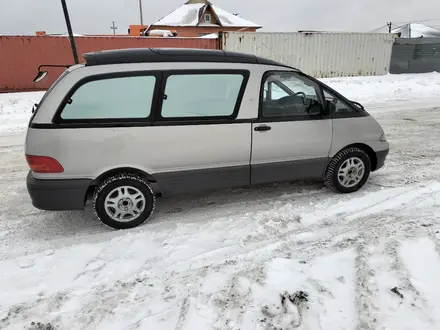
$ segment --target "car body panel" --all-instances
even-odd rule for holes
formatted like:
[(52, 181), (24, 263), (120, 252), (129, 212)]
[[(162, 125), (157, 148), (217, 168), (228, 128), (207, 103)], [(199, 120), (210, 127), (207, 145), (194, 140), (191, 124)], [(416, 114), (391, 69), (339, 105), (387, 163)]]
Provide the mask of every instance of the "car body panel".
[(356, 144), (364, 144), (370, 147), (375, 152), (377, 152), (389, 149), (389, 143), (380, 140), (384, 132), (378, 122), (371, 116), (367, 116), (365, 117), (343, 118), (333, 119), (333, 133), (332, 144), (329, 156), (332, 157), (336, 155), (342, 149), (349, 145)]

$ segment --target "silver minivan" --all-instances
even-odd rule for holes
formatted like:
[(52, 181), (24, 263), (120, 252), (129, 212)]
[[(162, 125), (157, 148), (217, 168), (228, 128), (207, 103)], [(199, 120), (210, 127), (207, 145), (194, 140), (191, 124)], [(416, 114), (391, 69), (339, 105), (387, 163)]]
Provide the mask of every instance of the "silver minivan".
[[(178, 49), (123, 49), (83, 54), (87, 63), (69, 67), (49, 89), (34, 110), (28, 127), (25, 145), (26, 158), (31, 170), (27, 177), (27, 188), (34, 206), (43, 210), (81, 210), (91, 196), (96, 215), (104, 224), (117, 229), (131, 228), (140, 225), (152, 216), (157, 196), (168, 196), (206, 190), (239, 187), (309, 178), (322, 178), (329, 188), (340, 193), (350, 193), (358, 190), (366, 183), (370, 174), (383, 166), (389, 151), (389, 146), (382, 128), (360, 104), (349, 100), (326, 85), (294, 68), (266, 59), (247, 54), (214, 50)], [(39, 71), (39, 78), (46, 74)]]

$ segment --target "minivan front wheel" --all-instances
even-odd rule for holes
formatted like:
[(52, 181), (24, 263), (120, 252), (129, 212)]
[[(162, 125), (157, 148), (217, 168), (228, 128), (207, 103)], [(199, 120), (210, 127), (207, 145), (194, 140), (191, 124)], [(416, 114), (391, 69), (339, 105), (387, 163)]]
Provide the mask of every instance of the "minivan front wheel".
[(93, 199), (93, 205), (95, 213), (100, 220), (109, 227), (116, 229), (126, 229), (133, 228), (140, 225), (146, 221), (152, 216), (155, 206), (155, 196), (150, 183), (144, 178), (138, 175), (125, 173), (121, 173), (108, 178), (96, 188)]
[(362, 188), (368, 179), (371, 171), (371, 161), (368, 155), (361, 149), (354, 147), (350, 147), (339, 152), (330, 162), (326, 170), (324, 178), (325, 184), (331, 189), (340, 193), (349, 193), (354, 192)]

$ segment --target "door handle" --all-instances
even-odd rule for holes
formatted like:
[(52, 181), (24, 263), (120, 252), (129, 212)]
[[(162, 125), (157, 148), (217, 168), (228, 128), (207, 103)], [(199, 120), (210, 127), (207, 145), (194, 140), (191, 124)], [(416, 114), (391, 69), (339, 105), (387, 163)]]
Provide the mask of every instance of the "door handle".
[(254, 128), (255, 131), (259, 131), (262, 132), (271, 130), (271, 127), (266, 125), (260, 125), (262, 126), (258, 126)]

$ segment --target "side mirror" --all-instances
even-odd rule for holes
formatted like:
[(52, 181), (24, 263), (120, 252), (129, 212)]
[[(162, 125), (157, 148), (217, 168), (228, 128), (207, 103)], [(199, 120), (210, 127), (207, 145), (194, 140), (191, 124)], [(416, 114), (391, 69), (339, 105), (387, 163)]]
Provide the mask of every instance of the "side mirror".
[(46, 71), (39, 71), (37, 75), (34, 79), (33, 82), (36, 83), (40, 82), (42, 80), (47, 76), (48, 72)]

